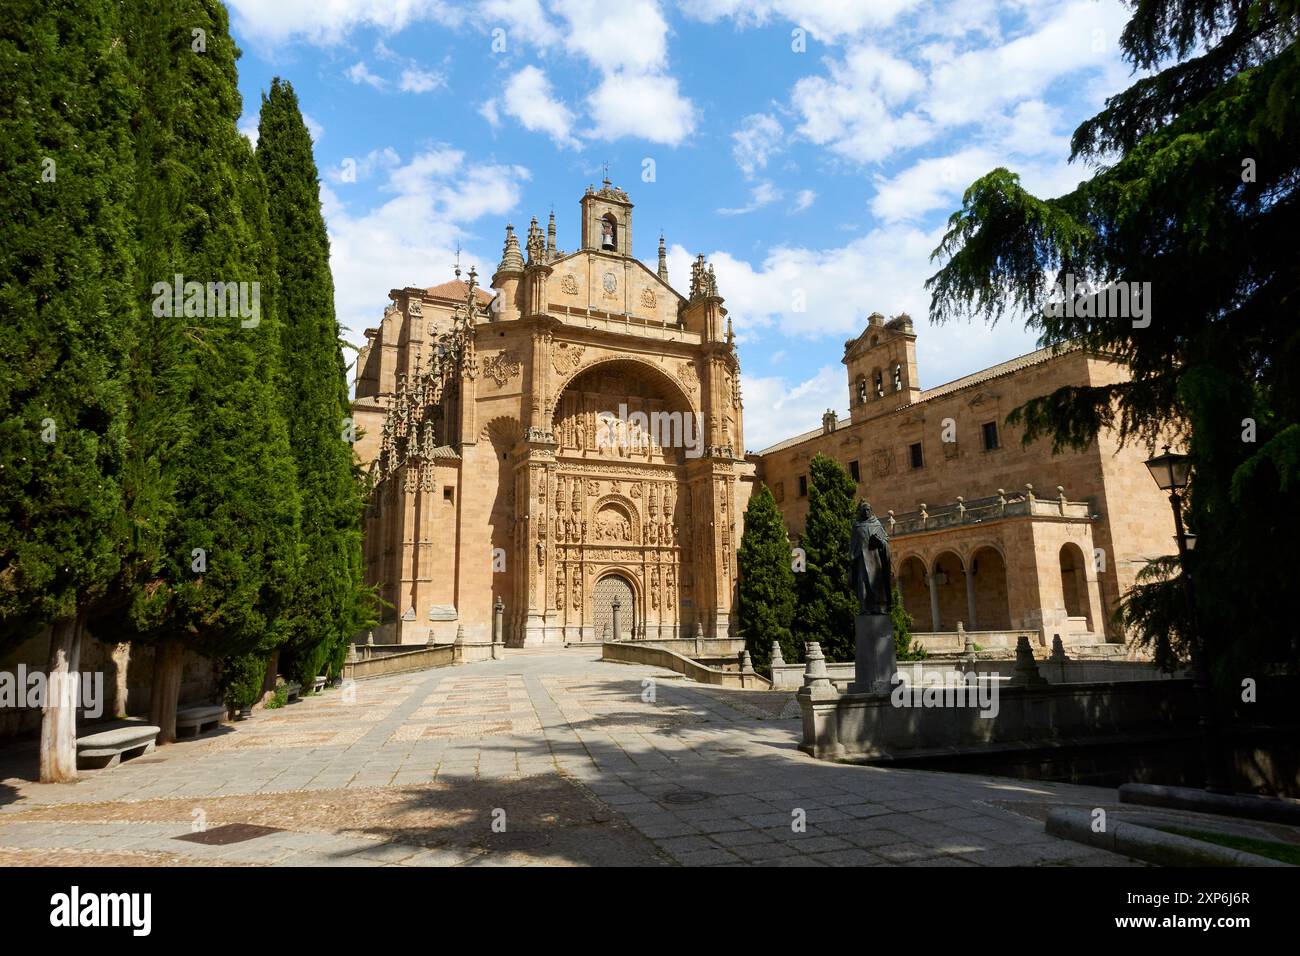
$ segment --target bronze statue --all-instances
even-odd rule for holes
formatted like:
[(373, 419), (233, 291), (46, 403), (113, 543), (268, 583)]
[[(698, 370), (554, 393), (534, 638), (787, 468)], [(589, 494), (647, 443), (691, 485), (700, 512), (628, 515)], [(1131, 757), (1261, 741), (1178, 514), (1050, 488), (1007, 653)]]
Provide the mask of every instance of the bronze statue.
[(850, 581), (858, 600), (860, 614), (888, 614), (892, 609), (892, 571), (887, 532), (879, 519), (873, 514), (869, 503), (864, 501), (858, 504), (857, 513), (851, 536)]

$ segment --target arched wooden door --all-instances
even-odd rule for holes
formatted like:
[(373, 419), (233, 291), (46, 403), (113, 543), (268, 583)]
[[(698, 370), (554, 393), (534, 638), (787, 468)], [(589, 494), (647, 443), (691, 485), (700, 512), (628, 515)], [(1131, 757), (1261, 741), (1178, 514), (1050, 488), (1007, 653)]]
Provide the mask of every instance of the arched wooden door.
[[(634, 636), (636, 623), (634, 593), (632, 586), (626, 578), (618, 574), (607, 574), (598, 580), (593, 588), (592, 600), (596, 637), (602, 640), (630, 639)], [(613, 604), (616, 599), (620, 605), (620, 626), (621, 634), (615, 636), (613, 621)]]

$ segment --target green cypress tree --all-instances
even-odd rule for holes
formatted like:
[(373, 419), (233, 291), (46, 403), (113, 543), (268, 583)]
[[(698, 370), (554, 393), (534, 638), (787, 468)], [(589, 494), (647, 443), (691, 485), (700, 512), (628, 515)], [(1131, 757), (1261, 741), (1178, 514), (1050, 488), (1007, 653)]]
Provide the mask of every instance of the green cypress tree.
[[(137, 532), (129, 560), (136, 577), (121, 582), (123, 634), (158, 646), (151, 719), (162, 727), (161, 741), (172, 738), (182, 651), (188, 648), (217, 659), (258, 651), (268, 656), (284, 639), (283, 611), (297, 570), (298, 510), (296, 475), (277, 386), (281, 365), (274, 250), (268, 218), (264, 180), (248, 142), (235, 127), (241, 110), (235, 68), (238, 51), (229, 35), (226, 10), (213, 0), (129, 3), (131, 56), (144, 97), (135, 123), (140, 184), (136, 194), (141, 252), (141, 333), (164, 341), (139, 355), (133, 375), (133, 518)], [(208, 283), (236, 283), (240, 309), (230, 315), (230, 299), (208, 294)]]
[(760, 485), (750, 498), (744, 517), (744, 529), (738, 553), (739, 580), (737, 612), (741, 630), (755, 667), (767, 670), (770, 666), (772, 641), (779, 641), (784, 659), (789, 663), (802, 661), (802, 645), (796, 641), (791, 630), (795, 604), (795, 576), (792, 568), (790, 543), (781, 515), (771, 491), (766, 485)]
[[(0, 35), (0, 355), (0, 644), (22, 639), (52, 623), (49, 673), (53, 683), (77, 667), (88, 605), (101, 594), (117, 569), (123, 536), (121, 477), (125, 439), (125, 368), (130, 339), (132, 254), (127, 199), (131, 192), (132, 160), (129, 125), (133, 99), (115, 3), (23, 0), (6, 4)], [(75, 777), (75, 708), (52, 695), (43, 717), (40, 775), (44, 782)]]
[(364, 501), (350, 441), (348, 387), (335, 310), (327, 230), (321, 211), (317, 170), (310, 137), (291, 84), (276, 78), (261, 103), (257, 158), (268, 185), (271, 225), (276, 244), (282, 309), (282, 344), (286, 358), (281, 383), (302, 503), (302, 574), (298, 576), (288, 618), (288, 637), (280, 659), (281, 670), (307, 686), (317, 674), (333, 666), (358, 626), (363, 581), (360, 522)]
[(805, 553), (806, 570), (797, 576), (798, 602), (796, 634), (804, 642), (819, 641), (828, 661), (853, 661), (856, 653), (854, 622), (856, 613), (856, 602), (850, 583), (848, 569), (856, 485), (842, 465), (819, 453), (811, 460), (809, 472), (809, 511), (800, 544)]

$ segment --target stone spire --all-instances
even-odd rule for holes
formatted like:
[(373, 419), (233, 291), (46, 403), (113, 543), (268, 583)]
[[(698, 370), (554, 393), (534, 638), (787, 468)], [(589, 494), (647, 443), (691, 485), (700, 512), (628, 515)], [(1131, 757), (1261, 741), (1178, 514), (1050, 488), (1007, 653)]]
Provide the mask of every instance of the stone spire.
[(556, 256), (556, 228), (555, 215), (552, 209), (550, 213), (547, 231), (546, 258), (548, 262), (553, 260)]
[(536, 217), (532, 217), (525, 245), (528, 266), (540, 264), (544, 261), (544, 242), (542, 233), (537, 221)]
[(658, 248), (658, 277), (667, 285), (669, 281), (666, 254), (666, 249), (664, 236), (661, 231)]
[(506, 236), (502, 259), (497, 272), (515, 272), (522, 271), (524, 264), (518, 241), (514, 233), (513, 224), (506, 224)]

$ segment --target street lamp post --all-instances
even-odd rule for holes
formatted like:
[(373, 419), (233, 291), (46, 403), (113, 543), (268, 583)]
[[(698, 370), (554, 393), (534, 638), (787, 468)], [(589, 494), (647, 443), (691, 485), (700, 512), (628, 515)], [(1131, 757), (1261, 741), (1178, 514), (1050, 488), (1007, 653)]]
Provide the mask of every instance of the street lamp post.
[(1177, 544), (1187, 607), (1193, 683), (1198, 706), (1198, 726), (1208, 745), (1206, 764), (1206, 790), (1218, 793), (1232, 793), (1232, 787), (1223, 765), (1224, 752), (1210, 685), (1205, 642), (1199, 624), (1193, 577), (1188, 555), (1195, 545), (1196, 535), (1187, 533), (1183, 523), (1180, 493), (1186, 488), (1191, 470), (1191, 457), (1170, 452), (1169, 446), (1164, 446), (1163, 453), (1146, 461), (1146, 466), (1160, 489), (1168, 492), (1174, 518)]

